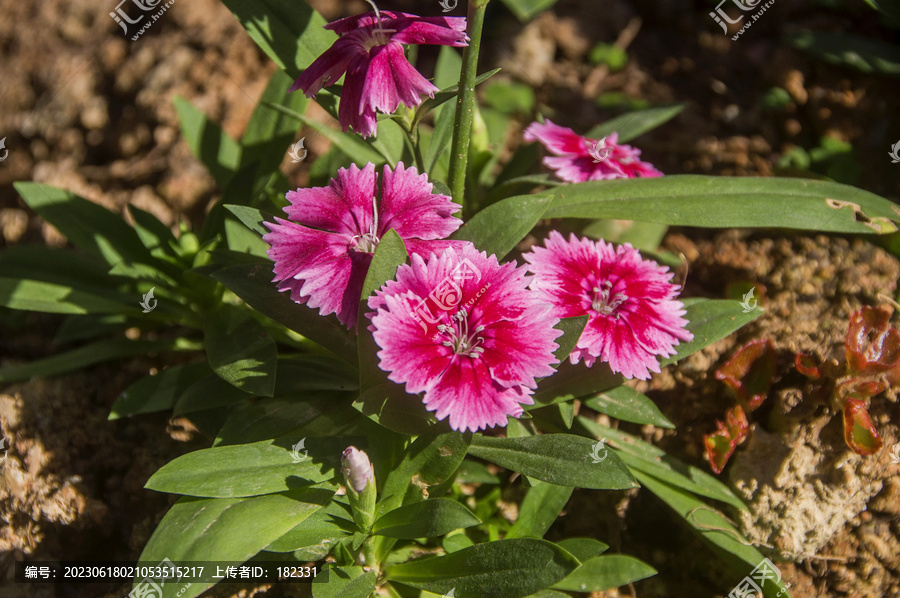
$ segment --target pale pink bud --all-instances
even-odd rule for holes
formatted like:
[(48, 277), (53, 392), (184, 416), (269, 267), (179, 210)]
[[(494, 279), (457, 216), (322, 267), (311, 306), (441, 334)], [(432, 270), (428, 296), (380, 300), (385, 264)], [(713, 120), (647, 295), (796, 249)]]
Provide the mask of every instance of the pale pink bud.
[(358, 493), (362, 492), (370, 482), (374, 481), (374, 475), (371, 463), (366, 453), (351, 446), (344, 450), (342, 454), (342, 472), (347, 483)]

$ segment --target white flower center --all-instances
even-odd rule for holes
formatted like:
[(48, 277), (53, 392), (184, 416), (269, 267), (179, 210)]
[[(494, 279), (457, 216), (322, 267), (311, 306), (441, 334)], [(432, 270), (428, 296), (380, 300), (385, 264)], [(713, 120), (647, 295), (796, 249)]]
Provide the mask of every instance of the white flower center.
[(356, 235), (351, 238), (351, 249), (358, 252), (373, 254), (380, 241), (377, 235), (378, 227), (378, 217), (377, 198), (373, 196), (373, 218), (370, 231), (361, 235)]
[(628, 296), (623, 293), (616, 293), (614, 298), (610, 301), (610, 295), (613, 284), (608, 280), (603, 283), (602, 288), (594, 287), (591, 299), (591, 306), (598, 314), (607, 315), (612, 315), (621, 304), (628, 300)]
[(396, 33), (396, 30), (388, 29), (384, 29), (379, 9), (378, 9), (373, 0), (367, 0), (368, 2), (374, 9), (377, 21), (377, 25), (371, 30), (372, 36), (364, 42), (364, 49), (367, 52), (373, 47), (387, 44), (390, 38), (389, 34)]
[(449, 340), (444, 340), (441, 344), (451, 348), (458, 355), (465, 355), (476, 359), (484, 350), (480, 345), (484, 342), (484, 338), (476, 335), (485, 329), (483, 325), (476, 327), (473, 331), (469, 332), (467, 311), (463, 307), (452, 317), (450, 325), (440, 324), (437, 328), (441, 335), (445, 336)]

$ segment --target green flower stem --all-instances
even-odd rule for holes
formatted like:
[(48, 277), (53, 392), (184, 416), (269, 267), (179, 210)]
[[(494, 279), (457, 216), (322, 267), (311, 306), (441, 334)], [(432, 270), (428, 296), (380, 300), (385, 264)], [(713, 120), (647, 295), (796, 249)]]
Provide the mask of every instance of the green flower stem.
[(449, 176), (449, 184), (454, 201), (464, 206), (465, 202), (465, 185), (469, 145), (474, 114), (473, 109), (475, 98), (474, 88), (485, 12), (489, 0), (469, 0), (468, 21), (470, 42), (463, 52), (462, 67), (452, 140)]

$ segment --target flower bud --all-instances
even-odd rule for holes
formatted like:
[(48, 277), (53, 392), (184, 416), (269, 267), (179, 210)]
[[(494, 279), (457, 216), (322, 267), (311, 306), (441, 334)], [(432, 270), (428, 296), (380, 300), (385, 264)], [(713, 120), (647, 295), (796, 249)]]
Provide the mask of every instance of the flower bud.
[(374, 481), (374, 475), (371, 463), (366, 453), (351, 446), (344, 450), (342, 456), (342, 472), (347, 483), (355, 492), (360, 493), (365, 489), (370, 482)]

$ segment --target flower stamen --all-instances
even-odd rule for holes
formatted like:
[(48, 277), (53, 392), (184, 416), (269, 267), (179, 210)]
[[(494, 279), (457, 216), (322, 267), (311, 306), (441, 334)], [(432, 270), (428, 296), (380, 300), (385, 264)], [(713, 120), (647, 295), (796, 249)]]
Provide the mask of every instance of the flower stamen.
[(351, 238), (351, 248), (355, 251), (365, 253), (374, 253), (380, 241), (377, 235), (378, 231), (378, 216), (377, 197), (373, 195), (372, 201), (373, 203), (373, 221), (369, 232), (361, 235), (356, 235)]
[(383, 45), (387, 44), (389, 39), (388, 34), (396, 33), (396, 30), (384, 28), (380, 12), (373, 0), (366, 0), (373, 8), (376, 16), (377, 26), (371, 31), (374, 35), (373, 40), (375, 43), (365, 49), (368, 49), (377, 45)]
[(441, 342), (442, 345), (451, 348), (458, 355), (465, 355), (472, 358), (476, 358), (485, 351), (480, 345), (484, 342), (484, 338), (476, 335), (484, 330), (486, 326), (480, 325), (471, 332), (469, 331), (467, 310), (463, 308), (451, 317), (451, 324), (441, 324), (437, 327), (439, 332), (449, 339)]
[(608, 280), (603, 283), (603, 288), (593, 287), (593, 293), (591, 307), (598, 313), (604, 315), (612, 315), (621, 304), (628, 300), (628, 296), (623, 293), (617, 293), (611, 302), (610, 299), (610, 294), (613, 284)]

